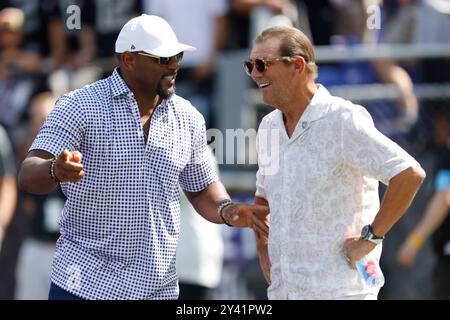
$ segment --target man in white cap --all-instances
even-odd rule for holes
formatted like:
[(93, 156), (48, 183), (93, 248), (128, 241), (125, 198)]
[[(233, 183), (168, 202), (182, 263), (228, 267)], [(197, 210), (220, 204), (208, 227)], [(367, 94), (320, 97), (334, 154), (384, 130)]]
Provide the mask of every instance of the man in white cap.
[(267, 207), (233, 204), (224, 187), (219, 181), (207, 149), (204, 119), (189, 102), (174, 94), (176, 77), (184, 51), (195, 49), (179, 42), (171, 27), (162, 18), (145, 14), (127, 21), (115, 43), (120, 65), (111, 76), (61, 97), (38, 134), (19, 172), (19, 185), (28, 192), (39, 194), (49, 193), (59, 182), (67, 198), (60, 221), (61, 236), (58, 240), (52, 271), (49, 299), (176, 299), (178, 295), (177, 275), (175, 269), (175, 255), (179, 232), (179, 184), (195, 208), (203, 217), (212, 222), (267, 231), (266, 223), (261, 218), (267, 214)]

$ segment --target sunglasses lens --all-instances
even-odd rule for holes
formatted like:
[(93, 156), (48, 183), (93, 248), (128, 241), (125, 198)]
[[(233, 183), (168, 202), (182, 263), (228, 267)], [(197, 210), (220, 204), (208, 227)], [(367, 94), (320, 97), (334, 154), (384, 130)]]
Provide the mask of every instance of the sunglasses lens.
[(264, 61), (260, 59), (256, 59), (255, 61), (255, 65), (258, 72), (263, 73), (265, 70), (265, 65)]
[(266, 69), (266, 65), (263, 59), (255, 59), (255, 61), (253, 62), (249, 60), (244, 62), (244, 64), (243, 65), (245, 70), (248, 75), (252, 75), (250, 74), (252, 73), (254, 66), (256, 69), (259, 73), (263, 73)]
[(174, 59), (178, 62), (177, 63), (181, 62), (181, 61), (183, 57), (183, 52), (181, 52), (176, 55), (172, 57), (160, 57), (159, 59), (159, 63), (163, 65), (168, 65), (170, 62), (172, 58), (176, 58)]
[(243, 65), (244, 67), (244, 69), (248, 75), (252, 75), (251, 74), (253, 70), (253, 63), (250, 61), (245, 61)]
[(181, 52), (175, 56), (175, 58), (178, 63), (181, 62), (182, 58), (183, 58), (184, 52)]
[(163, 65), (166, 65), (170, 63), (171, 57), (160, 57), (159, 59), (159, 63)]

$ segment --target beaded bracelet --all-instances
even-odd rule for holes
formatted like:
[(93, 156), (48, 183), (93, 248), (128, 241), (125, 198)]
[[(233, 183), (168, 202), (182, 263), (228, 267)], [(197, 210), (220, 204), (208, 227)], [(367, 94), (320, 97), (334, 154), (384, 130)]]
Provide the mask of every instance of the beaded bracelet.
[(56, 177), (55, 171), (55, 167), (56, 157), (55, 157), (51, 160), (49, 168), (49, 174), (52, 180), (53, 180), (58, 183), (61, 181)]
[(219, 215), (224, 223), (225, 224), (228, 226), (232, 227), (232, 225), (226, 221), (223, 215), (223, 210), (224, 208), (234, 204), (230, 199), (224, 199), (219, 203), (218, 210)]

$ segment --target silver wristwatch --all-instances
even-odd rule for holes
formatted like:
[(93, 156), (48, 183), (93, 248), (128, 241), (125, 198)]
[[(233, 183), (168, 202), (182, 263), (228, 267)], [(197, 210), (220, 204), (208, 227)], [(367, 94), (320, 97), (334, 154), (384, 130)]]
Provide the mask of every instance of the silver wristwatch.
[(377, 236), (373, 233), (373, 229), (371, 225), (367, 225), (363, 227), (361, 231), (361, 239), (367, 241), (369, 241), (375, 244), (376, 245), (380, 244), (383, 241), (384, 237), (381, 237)]

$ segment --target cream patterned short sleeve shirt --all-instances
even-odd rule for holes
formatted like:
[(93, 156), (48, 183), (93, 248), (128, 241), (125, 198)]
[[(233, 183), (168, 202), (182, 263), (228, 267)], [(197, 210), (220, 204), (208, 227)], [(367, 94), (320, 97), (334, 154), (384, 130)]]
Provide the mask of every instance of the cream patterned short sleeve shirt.
[[(417, 162), (399, 146), (377, 130), (368, 112), (362, 107), (345, 100), (331, 96), (323, 86), (319, 86), (318, 90), (302, 115), (290, 139), (286, 134), (281, 111), (275, 110), (264, 118), (259, 128), (257, 144), (259, 169), (257, 175), (257, 196), (265, 198), (269, 203), (271, 214), (271, 226), (269, 238), (269, 254), (272, 265), (271, 273), (272, 283), (268, 290), (269, 299), (337, 299), (359, 294), (378, 293), (379, 288), (364, 287), (356, 271), (349, 266), (343, 251), (343, 243), (346, 235), (358, 235), (363, 226), (372, 222), (379, 209), (378, 181), (388, 184), (390, 179)], [(381, 244), (372, 253), (378, 261), (382, 250)]]

